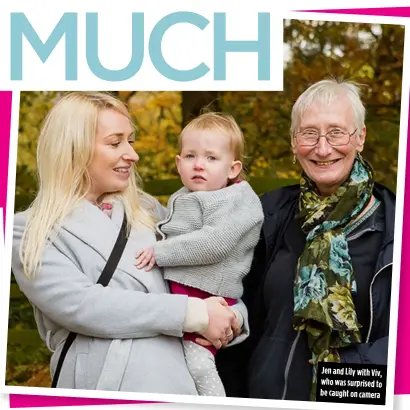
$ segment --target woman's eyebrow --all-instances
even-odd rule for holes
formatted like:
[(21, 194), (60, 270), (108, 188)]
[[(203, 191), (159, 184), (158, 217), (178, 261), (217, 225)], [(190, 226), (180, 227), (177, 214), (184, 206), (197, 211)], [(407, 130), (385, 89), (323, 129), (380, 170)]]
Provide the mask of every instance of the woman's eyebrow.
[[(114, 136), (118, 137), (122, 137), (126, 134), (119, 132), (117, 133), (112, 133), (104, 137), (105, 138), (113, 137)], [(128, 138), (132, 136), (134, 136), (135, 138), (134, 132), (135, 131), (131, 132), (128, 136)]]

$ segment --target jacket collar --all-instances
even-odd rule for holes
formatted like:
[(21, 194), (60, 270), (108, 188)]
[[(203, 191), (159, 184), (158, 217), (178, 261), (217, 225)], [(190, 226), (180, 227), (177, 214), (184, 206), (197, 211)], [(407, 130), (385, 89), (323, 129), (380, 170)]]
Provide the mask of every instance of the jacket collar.
[(387, 188), (380, 184), (376, 183), (375, 184), (373, 192), (375, 197), (381, 201), (384, 207), (385, 221), (385, 236), (384, 245), (394, 240), (395, 214), (395, 206), (396, 198), (394, 194)]
[(62, 229), (70, 233), (78, 238), (91, 247), (105, 259), (108, 259), (117, 237), (122, 221), (119, 221), (120, 212), (123, 208), (121, 203), (114, 203), (111, 219), (96, 206), (87, 200), (81, 200), (70, 214), (65, 219), (62, 225)]
[[(298, 200), (300, 192), (300, 186), (297, 184), (280, 188), (269, 192), (263, 195), (261, 199), (265, 215), (265, 234), (269, 235), (269, 231), (273, 230), (271, 225), (275, 223), (275, 220), (283, 220), (280, 222), (286, 226), (290, 223), (293, 216), (297, 210)], [(394, 229), (395, 217), (395, 197), (394, 193), (384, 186), (378, 183), (374, 184), (373, 194), (381, 201), (384, 208), (384, 216), (385, 220), (384, 229), (382, 250), (377, 265), (377, 270), (392, 262), (393, 258)]]
[[(68, 217), (64, 221), (62, 228), (65, 231), (76, 237), (89, 246), (96, 252), (101, 255), (103, 259), (107, 261), (112, 251), (116, 241), (123, 221), (124, 209), (123, 204), (119, 201), (113, 202), (113, 208), (111, 218), (94, 205), (86, 200), (82, 200), (76, 207)], [(118, 268), (124, 270), (132, 276), (137, 277), (144, 271), (139, 271), (135, 265), (135, 257), (137, 252), (144, 246), (149, 246), (152, 239), (152, 245), (155, 241), (155, 235), (146, 226), (140, 225), (136, 229), (132, 229), (126, 246), (123, 255), (118, 264)]]
[(376, 271), (378, 271), (387, 265), (393, 263), (393, 250), (394, 238), (395, 216), (395, 195), (387, 188), (379, 184), (375, 183), (374, 192), (375, 197), (382, 201), (382, 205), (384, 208), (384, 215), (385, 221), (384, 226), (383, 243), (382, 247), (377, 263), (376, 267)]

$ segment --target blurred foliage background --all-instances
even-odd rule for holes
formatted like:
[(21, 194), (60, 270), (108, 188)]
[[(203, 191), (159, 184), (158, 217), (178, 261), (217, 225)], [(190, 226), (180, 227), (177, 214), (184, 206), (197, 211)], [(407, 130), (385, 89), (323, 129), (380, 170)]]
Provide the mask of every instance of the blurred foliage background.
[[(289, 141), (290, 116), (292, 105), (300, 94), (313, 83), (327, 77), (342, 78), (352, 80), (362, 84), (363, 100), (367, 109), (366, 125), (368, 129), (364, 155), (374, 166), (377, 180), (395, 191), (397, 169), (403, 60), (404, 30), (403, 26), (313, 21), (285, 20), (284, 25), (284, 92), (157, 92), (119, 91), (114, 93), (129, 106), (136, 128), (137, 141), (134, 146), (140, 156), (138, 170), (146, 184), (152, 181), (178, 178), (174, 160), (177, 150), (177, 138), (182, 126), (206, 107), (231, 113), (244, 131), (246, 142), (246, 166), (249, 176), (274, 179), (297, 178), (300, 171), (297, 165), (293, 165)], [(30, 304), (14, 289), (16, 296), (10, 302), (9, 331), (6, 384), (49, 386), (48, 366), (49, 353), (43, 345), (27, 339), (31, 337), (25, 330), (36, 329)], [(32, 200), (37, 190), (36, 171), (36, 142), (44, 116), (63, 92), (21, 92), (18, 155), (16, 174), (16, 211), (26, 208)], [(166, 196), (159, 199), (165, 202)]]

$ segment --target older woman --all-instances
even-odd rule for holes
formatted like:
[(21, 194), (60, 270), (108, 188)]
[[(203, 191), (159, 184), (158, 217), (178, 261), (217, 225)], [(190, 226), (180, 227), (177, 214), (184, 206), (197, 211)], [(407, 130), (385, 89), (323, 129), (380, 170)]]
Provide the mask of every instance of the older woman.
[[(64, 388), (111, 390), (179, 394), (197, 394), (194, 383), (186, 366), (181, 340), (182, 332), (195, 332), (202, 335), (217, 347), (227, 342), (238, 322), (232, 309), (222, 305), (222, 298), (211, 298), (206, 300), (171, 294), (159, 268), (146, 272), (135, 267), (135, 253), (155, 242), (155, 221), (163, 216), (163, 210), (157, 201), (142, 192), (137, 185), (134, 167), (139, 158), (132, 146), (135, 139), (128, 111), (122, 103), (108, 94), (75, 92), (64, 96), (49, 112), (41, 132), (38, 145), (38, 165), (40, 188), (37, 197), (29, 209), (15, 216), (13, 244), (12, 268), (19, 286), (33, 306), (39, 334), (53, 353), (50, 366), (53, 377), (68, 334), (74, 331), (77, 335), (65, 358), (57, 386)], [(118, 264), (107, 287), (96, 283), (107, 262), (125, 216), (128, 223), (129, 238)]]
[(387, 364), (387, 355), (395, 209), (395, 197), (387, 188), (375, 183), (371, 166), (362, 157), (366, 134), (364, 122), (365, 109), (360, 99), (359, 89), (352, 83), (325, 80), (312, 85), (297, 100), (292, 110), (291, 140), (294, 162), (298, 161), (303, 170), (300, 185), (278, 189), (262, 196), (265, 220), (260, 241), (256, 250), (250, 274), (246, 277), (244, 300), (248, 307), (250, 316), (250, 339), (242, 345), (220, 354), (218, 366), (228, 395), (243, 397), (298, 400), (315, 400), (316, 368), (318, 361)]

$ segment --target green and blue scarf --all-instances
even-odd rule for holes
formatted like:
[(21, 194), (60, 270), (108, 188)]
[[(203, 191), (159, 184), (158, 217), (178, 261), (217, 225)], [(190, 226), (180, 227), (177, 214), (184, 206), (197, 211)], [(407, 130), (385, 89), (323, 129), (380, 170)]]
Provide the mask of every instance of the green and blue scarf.
[(321, 361), (328, 362), (340, 362), (338, 349), (361, 341), (360, 329), (352, 296), (356, 291), (356, 282), (344, 229), (348, 225), (355, 220), (366, 207), (371, 199), (374, 181), (372, 167), (357, 153), (349, 178), (332, 194), (321, 198), (314, 182), (303, 172), (300, 184), (301, 188), (298, 219), (300, 219), (302, 229), (307, 235), (305, 247), (299, 259), (294, 287), (294, 312), (293, 325), (295, 330), (306, 331), (313, 364), (313, 378), (311, 394), (311, 400), (316, 400), (316, 383), (317, 363)]

